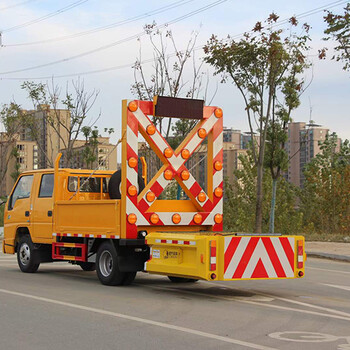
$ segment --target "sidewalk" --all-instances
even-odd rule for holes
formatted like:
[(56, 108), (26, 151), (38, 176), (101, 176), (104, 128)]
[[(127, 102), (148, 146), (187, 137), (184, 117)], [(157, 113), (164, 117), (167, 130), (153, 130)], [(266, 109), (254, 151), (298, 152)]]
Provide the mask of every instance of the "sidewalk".
[(334, 260), (350, 262), (350, 243), (326, 242), (306, 242), (306, 254), (310, 257), (314, 257), (330, 259)]

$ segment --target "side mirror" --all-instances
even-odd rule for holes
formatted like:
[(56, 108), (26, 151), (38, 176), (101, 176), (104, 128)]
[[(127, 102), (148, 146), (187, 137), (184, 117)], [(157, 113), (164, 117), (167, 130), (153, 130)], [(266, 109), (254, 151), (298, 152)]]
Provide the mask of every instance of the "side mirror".
[(0, 200), (0, 206), (6, 203), (6, 202), (1, 199)]

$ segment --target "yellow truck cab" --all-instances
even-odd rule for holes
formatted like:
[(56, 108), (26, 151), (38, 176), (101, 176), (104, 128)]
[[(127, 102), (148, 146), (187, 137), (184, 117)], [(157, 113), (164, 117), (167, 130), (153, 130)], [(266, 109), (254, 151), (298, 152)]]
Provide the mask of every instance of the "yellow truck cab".
[[(35, 272), (42, 262), (69, 261), (87, 271), (96, 270), (100, 282), (107, 285), (127, 285), (133, 281), (138, 271), (166, 275), (173, 282), (192, 282), (199, 279), (217, 281), (264, 279), (300, 278), (304, 276), (305, 257), (303, 236), (293, 236), (250, 234), (223, 232), (223, 146), (222, 142), (223, 126), (223, 111), (218, 107), (204, 106), (204, 101), (163, 97), (157, 97), (152, 101), (124, 100), (122, 107), (122, 168), (118, 171), (67, 169), (59, 168), (60, 154), (56, 159), (55, 168), (21, 173), (9, 196), (4, 215), (4, 231), (3, 252), (9, 254), (17, 253), (18, 265), (23, 272)], [(198, 120), (193, 129), (174, 151), (152, 122), (152, 117), (194, 118)], [(192, 175), (185, 163), (205, 140), (207, 148), (207, 182), (203, 188)], [(146, 164), (143, 160), (143, 175), (139, 174), (138, 136), (144, 138), (161, 162), (160, 168), (149, 182), (146, 176)], [(162, 194), (168, 185), (174, 182), (178, 183), (186, 195), (185, 199), (172, 200), (162, 199)]]

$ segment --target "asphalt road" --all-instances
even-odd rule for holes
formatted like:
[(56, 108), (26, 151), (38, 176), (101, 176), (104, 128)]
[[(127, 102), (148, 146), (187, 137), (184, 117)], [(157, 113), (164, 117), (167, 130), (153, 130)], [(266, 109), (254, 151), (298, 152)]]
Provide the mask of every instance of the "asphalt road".
[(64, 263), (42, 264), (36, 274), (20, 273), (15, 256), (0, 255), (0, 350), (21, 349), (45, 350), (116, 349), (192, 349), (329, 349), (350, 350), (350, 264), (308, 258), (306, 277), (298, 280), (223, 282), (216, 283), (200, 281), (193, 284), (173, 284), (164, 277), (139, 273), (133, 285), (126, 287), (107, 287), (100, 284), (94, 272), (84, 272), (78, 267)]

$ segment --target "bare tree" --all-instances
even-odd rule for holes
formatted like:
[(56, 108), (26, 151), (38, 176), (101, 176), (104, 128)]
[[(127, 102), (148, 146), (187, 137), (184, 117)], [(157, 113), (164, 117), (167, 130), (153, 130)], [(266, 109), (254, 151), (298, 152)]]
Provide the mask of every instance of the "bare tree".
[[(59, 141), (60, 149), (65, 149), (65, 153), (63, 162), (65, 167), (71, 166), (71, 162), (74, 154), (73, 148), (75, 143), (82, 131), (82, 129), (87, 122), (88, 114), (95, 103), (99, 93), (97, 90), (87, 91), (85, 87), (84, 82), (78, 79), (77, 81), (72, 81), (71, 88), (67, 82), (65, 91), (63, 93), (61, 88), (52, 81), (50, 85), (47, 84), (37, 83), (27, 81), (22, 84), (22, 89), (28, 92), (28, 97), (32, 100), (35, 110), (26, 120), (26, 125), (29, 129), (33, 138), (38, 144), (40, 150), (48, 166), (53, 166), (54, 146), (52, 143), (53, 138), (47, 137), (46, 143), (42, 142), (43, 135), (39, 135), (41, 130), (38, 126), (37, 111), (42, 112), (43, 116), (42, 120), (50, 127), (50, 132), (56, 135)], [(89, 126), (94, 125), (101, 115), (99, 114), (96, 119), (92, 121)], [(50, 145), (51, 150), (47, 149)]]
[[(13, 102), (9, 104), (3, 105), (0, 111), (0, 124), (3, 126), (4, 132), (0, 134), (0, 183), (2, 184), (4, 180), (7, 173), (9, 164), (11, 159), (16, 155), (14, 151), (15, 143), (18, 140), (20, 131), (23, 127), (23, 113), (19, 105)], [(0, 185), (0, 190), (2, 187)]]
[[(152, 67), (149, 74), (145, 66), (146, 62), (142, 58), (142, 51), (140, 46), (139, 56), (133, 66), (134, 72), (134, 82), (131, 87), (131, 91), (139, 100), (152, 100), (154, 96), (158, 95), (174, 97), (201, 98), (205, 100), (207, 96), (209, 83), (208, 74), (202, 70), (204, 62), (196, 58), (195, 54), (198, 32), (193, 32), (188, 41), (185, 49), (180, 50), (171, 30), (167, 30), (163, 32), (158, 29), (156, 23), (144, 25), (145, 32), (146, 32), (153, 51)], [(155, 118), (154, 121), (159, 127), (160, 131), (168, 140), (172, 129), (172, 117), (163, 131), (163, 118)], [(193, 127), (190, 121), (186, 121), (188, 131)]]

